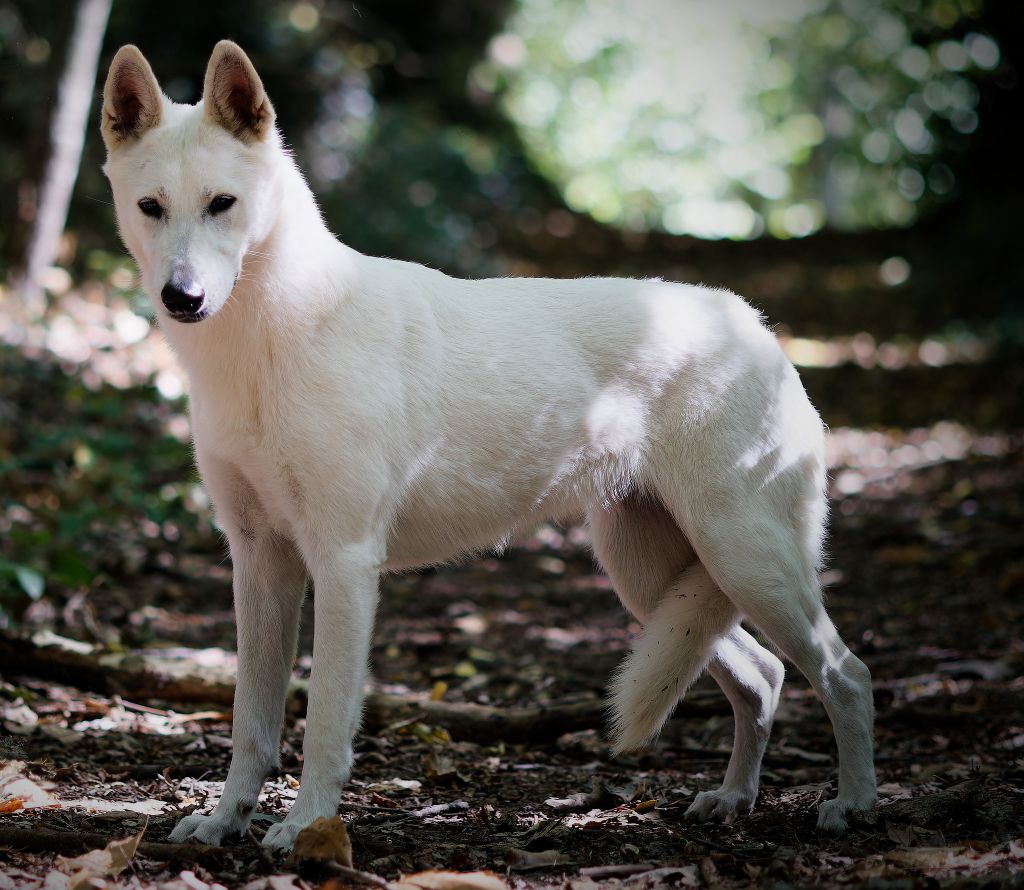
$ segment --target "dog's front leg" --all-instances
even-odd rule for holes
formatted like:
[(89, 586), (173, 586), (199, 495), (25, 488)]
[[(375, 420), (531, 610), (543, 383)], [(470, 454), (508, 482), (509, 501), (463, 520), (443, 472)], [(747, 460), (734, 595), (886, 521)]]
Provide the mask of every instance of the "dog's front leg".
[(315, 622), (312, 671), (310, 680), (301, 785), (295, 804), (285, 820), (269, 829), (263, 841), (265, 846), (282, 850), (291, 848), (299, 831), (318, 818), (336, 815), (343, 785), (349, 779), (352, 763), (352, 739), (359, 721), (377, 598), (379, 557), (374, 547), (362, 544), (343, 548), (326, 556), (307, 555), (314, 579), (314, 608)]
[(181, 819), (169, 838), (176, 843), (193, 837), (206, 843), (219, 844), (223, 838), (244, 833), (256, 808), (259, 794), (266, 776), (279, 762), (279, 741), (288, 682), (295, 657), (299, 615), (306, 579), (305, 567), (294, 546), (243, 518), (241, 527), (225, 519), (224, 511), (219, 511), (231, 544), (234, 574), (234, 591), (238, 645), (238, 670), (232, 728), (233, 753), (223, 795), (211, 815), (194, 814)]

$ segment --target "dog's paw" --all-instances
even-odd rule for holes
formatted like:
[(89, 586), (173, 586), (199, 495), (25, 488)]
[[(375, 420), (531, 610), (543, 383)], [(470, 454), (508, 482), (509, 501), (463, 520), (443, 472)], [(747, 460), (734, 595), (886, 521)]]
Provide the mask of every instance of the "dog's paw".
[(261, 842), (264, 847), (279, 853), (287, 852), (291, 850), (299, 833), (307, 826), (304, 822), (286, 820), (273, 825), (268, 829)]
[(837, 798), (826, 801), (819, 807), (817, 829), (822, 832), (833, 834), (841, 834), (847, 829), (848, 825), (847, 815), (852, 812), (859, 812), (871, 810), (876, 802), (873, 795), (870, 799), (866, 798), (862, 801), (857, 801), (841, 798)]
[(701, 821), (709, 821), (713, 820), (729, 823), (737, 816), (746, 815), (752, 810), (754, 803), (754, 796), (746, 792), (732, 791), (720, 789), (699, 793), (686, 812), (686, 816)]
[(169, 840), (173, 843), (179, 843), (192, 839), (211, 845), (220, 845), (225, 838), (240, 836), (245, 830), (247, 821), (242, 821), (237, 818), (225, 819), (216, 810), (208, 815), (194, 814), (183, 817), (177, 824), (169, 836)]

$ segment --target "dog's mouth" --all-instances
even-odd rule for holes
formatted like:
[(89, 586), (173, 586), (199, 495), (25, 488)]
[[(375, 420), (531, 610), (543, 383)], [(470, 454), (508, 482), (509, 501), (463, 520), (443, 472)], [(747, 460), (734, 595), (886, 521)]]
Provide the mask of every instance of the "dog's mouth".
[(199, 322), (209, 317), (210, 313), (204, 308), (196, 312), (181, 312), (177, 313), (171, 312), (168, 313), (172, 320), (185, 324), (191, 324)]

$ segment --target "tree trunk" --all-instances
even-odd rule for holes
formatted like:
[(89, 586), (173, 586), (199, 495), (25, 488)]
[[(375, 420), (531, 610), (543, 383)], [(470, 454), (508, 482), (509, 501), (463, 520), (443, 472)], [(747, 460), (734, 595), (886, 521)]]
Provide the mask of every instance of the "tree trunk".
[(38, 209), (27, 252), (23, 290), (28, 307), (33, 314), (41, 314), (44, 308), (43, 295), (43, 279), (45, 271), (55, 261), (80, 163), (99, 59), (112, 0), (79, 0), (76, 18), (65, 69), (59, 86), (57, 106), (51, 126), (51, 152), (41, 189)]

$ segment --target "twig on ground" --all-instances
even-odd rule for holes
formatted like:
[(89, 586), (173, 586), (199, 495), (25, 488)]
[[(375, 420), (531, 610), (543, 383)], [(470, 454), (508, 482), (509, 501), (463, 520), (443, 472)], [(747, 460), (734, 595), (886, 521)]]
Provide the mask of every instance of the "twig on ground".
[[(105, 662), (97, 648), (50, 634), (42, 644), (29, 638), (0, 634), (0, 673), (41, 677), (79, 688), (142, 699), (179, 702), (231, 704), (234, 696), (234, 682), (180, 671), (180, 662), (175, 663), (175, 671), (165, 670), (157, 660), (123, 659), (114, 666)], [(519, 708), (431, 700), (424, 698), (373, 693), (366, 697), (363, 723), (365, 730), (372, 733), (404, 721), (417, 720), (445, 728), (456, 738), (482, 743), (523, 743), (551, 741), (566, 733), (603, 727), (606, 715), (606, 702), (596, 699)], [(724, 698), (716, 693), (695, 692), (680, 705), (680, 713), (691, 716), (726, 713), (729, 707)], [(305, 709), (305, 683), (293, 681), (289, 694), (289, 711), (294, 713)], [(132, 704), (133, 708), (157, 714), (169, 713), (148, 706)]]
[(223, 768), (216, 764), (204, 764), (200, 763), (184, 764), (160, 764), (150, 763), (116, 767), (103, 765), (99, 767), (111, 776), (119, 778), (128, 778), (140, 780), (153, 779), (164, 777), (172, 779), (179, 778), (198, 778), (208, 773)]
[(651, 863), (637, 863), (633, 864), (623, 864), (587, 867), (579, 870), (581, 876), (593, 879), (614, 878), (621, 878), (643, 873), (654, 870), (657, 866)]
[(337, 876), (383, 888), (388, 888), (388, 881), (374, 874), (358, 870), (333, 861), (317, 861), (317, 866)]
[(274, 868), (276, 864), (274, 857), (262, 844), (260, 839), (256, 834), (252, 826), (250, 824), (247, 828), (246, 833), (255, 846), (257, 852), (262, 862), (272, 868)]
[(884, 804), (866, 812), (857, 812), (850, 814), (854, 824), (876, 826), (880, 821), (895, 820), (920, 825), (928, 825), (954, 818), (965, 818), (975, 811), (984, 800), (987, 792), (981, 778), (972, 778), (942, 790), (925, 795), (897, 800)]
[[(77, 855), (82, 852), (105, 847), (111, 840), (110, 835), (88, 832), (58, 832), (39, 827), (25, 828), (4, 827), (0, 827), (0, 845), (36, 852), (55, 852), (64, 855)], [(236, 851), (223, 847), (191, 842), (180, 844), (144, 841), (138, 845), (137, 854), (152, 859), (163, 861), (203, 862), (217, 860)]]

